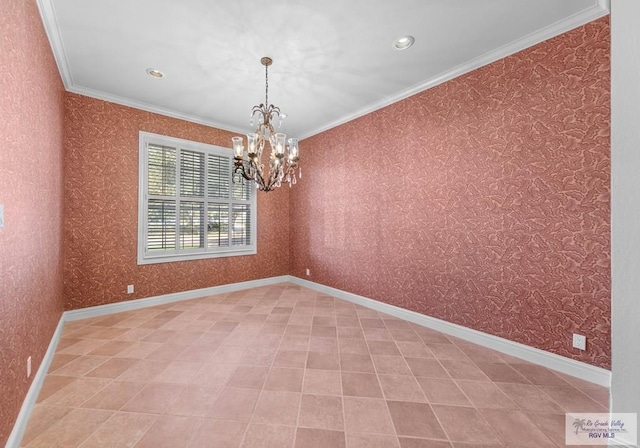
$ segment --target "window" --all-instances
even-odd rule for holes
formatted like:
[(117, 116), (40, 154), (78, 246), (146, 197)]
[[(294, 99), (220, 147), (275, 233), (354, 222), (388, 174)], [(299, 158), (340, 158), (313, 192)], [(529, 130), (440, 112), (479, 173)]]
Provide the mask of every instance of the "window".
[(148, 133), (140, 132), (139, 175), (138, 264), (145, 264), (215, 257), (256, 254), (256, 191), (253, 182), (233, 183), (231, 178), (233, 161), (230, 149)]

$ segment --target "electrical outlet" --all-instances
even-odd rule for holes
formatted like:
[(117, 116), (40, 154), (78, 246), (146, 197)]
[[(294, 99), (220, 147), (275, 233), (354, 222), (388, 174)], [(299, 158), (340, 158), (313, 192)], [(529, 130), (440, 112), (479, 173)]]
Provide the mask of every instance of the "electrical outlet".
[(130, 294), (134, 293), (134, 285), (128, 285), (127, 288), (127, 293)]
[(310, 270), (308, 267), (306, 270), (306, 276), (310, 276)]
[(582, 350), (586, 350), (586, 337), (582, 335), (574, 333), (573, 336), (573, 347)]
[(27, 378), (30, 378), (31, 374), (32, 367), (31, 363), (32, 359), (30, 355), (27, 359)]

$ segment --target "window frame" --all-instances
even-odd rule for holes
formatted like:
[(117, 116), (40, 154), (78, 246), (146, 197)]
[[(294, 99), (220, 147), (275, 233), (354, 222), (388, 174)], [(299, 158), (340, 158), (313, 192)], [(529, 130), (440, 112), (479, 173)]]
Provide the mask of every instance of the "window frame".
[[(138, 223), (137, 264), (140, 265), (214, 258), (251, 255), (257, 254), (257, 196), (255, 187), (248, 189), (250, 196), (249, 201), (232, 199), (231, 168), (233, 164), (233, 156), (232, 149), (214, 145), (191, 141), (143, 131), (139, 131), (139, 156), (138, 163), (139, 167), (138, 184)], [(207, 225), (205, 225), (205, 248), (189, 249), (180, 249), (178, 245), (171, 253), (163, 253), (153, 254), (146, 250), (149, 223), (148, 218), (148, 208), (149, 196), (148, 192), (149, 154), (147, 149), (150, 144), (176, 148), (176, 165), (180, 164), (180, 150), (194, 151), (205, 154), (205, 193), (201, 199), (196, 199), (196, 203), (203, 201), (205, 218), (207, 221), (207, 203), (228, 202), (230, 212), (235, 204), (249, 205), (251, 229), (249, 235), (251, 244), (247, 245), (210, 248), (206, 247), (207, 235)], [(206, 192), (208, 181), (206, 174), (208, 154), (219, 156), (228, 157), (230, 162), (229, 177), (229, 199), (224, 199), (207, 197)], [(190, 201), (195, 198), (182, 197), (180, 193), (180, 178), (176, 177), (176, 221), (180, 223), (179, 201)], [(233, 224), (230, 218), (229, 227), (230, 234)], [(179, 233), (176, 237), (176, 242), (180, 241)]]

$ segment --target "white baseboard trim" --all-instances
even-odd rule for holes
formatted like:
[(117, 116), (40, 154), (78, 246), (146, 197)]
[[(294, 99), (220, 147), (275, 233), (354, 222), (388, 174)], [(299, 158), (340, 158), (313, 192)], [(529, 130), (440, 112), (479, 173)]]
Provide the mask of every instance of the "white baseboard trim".
[(25, 398), (5, 448), (19, 448), (23, 435), (41, 389), (62, 333), (65, 322), (95, 317), (213, 295), (281, 283), (289, 282), (402, 319), (475, 343), (530, 362), (538, 364), (605, 387), (610, 387), (611, 379), (611, 372), (607, 370), (505, 339), (368, 298), (289, 275), (274, 277), (211, 287), (92, 307), (63, 312), (43, 359)]
[(210, 295), (232, 292), (247, 289), (270, 285), (289, 281), (289, 275), (274, 277), (229, 284), (162, 295), (146, 298), (91, 307), (64, 312), (65, 321), (73, 321), (133, 310), (203, 297)]
[(326, 294), (415, 323), (422, 326), (475, 343), (524, 360), (606, 387), (610, 387), (611, 381), (611, 372), (607, 370), (529, 346), (425, 315), (334, 288), (289, 275), (289, 281), (316, 291)]
[(54, 356), (58, 342), (62, 334), (65, 318), (64, 313), (60, 318), (51, 340), (40, 365), (34, 377), (31, 385), (23, 402), (15, 423), (4, 448), (19, 448), (21, 442), (25, 432), (28, 422), (44, 382), (47, 373)]
[(143, 308), (224, 293), (253, 288), (285, 282), (290, 280), (289, 275), (281, 276), (223, 285), (133, 300), (63, 312), (42, 361), (24, 400), (14, 426), (4, 448), (19, 448), (21, 442), (29, 420), (53, 358), (64, 327), (65, 322), (73, 321)]

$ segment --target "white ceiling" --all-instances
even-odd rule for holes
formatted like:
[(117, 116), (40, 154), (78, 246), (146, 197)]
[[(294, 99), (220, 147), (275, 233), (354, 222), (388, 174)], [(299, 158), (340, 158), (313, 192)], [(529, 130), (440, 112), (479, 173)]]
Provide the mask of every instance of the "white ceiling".
[[(609, 0), (208, 0), (37, 0), (66, 89), (70, 91), (237, 132), (249, 132), (249, 111), (253, 105), (264, 102), (264, 68), (260, 63), (261, 56), (270, 56), (275, 61), (269, 70), (269, 100), (289, 115), (282, 130), (292, 136), (307, 137), (379, 108), (607, 14)], [(404, 52), (392, 49), (393, 40), (407, 34), (415, 36), (415, 45)], [(166, 74), (162, 80), (147, 76), (146, 68), (157, 68)]]

